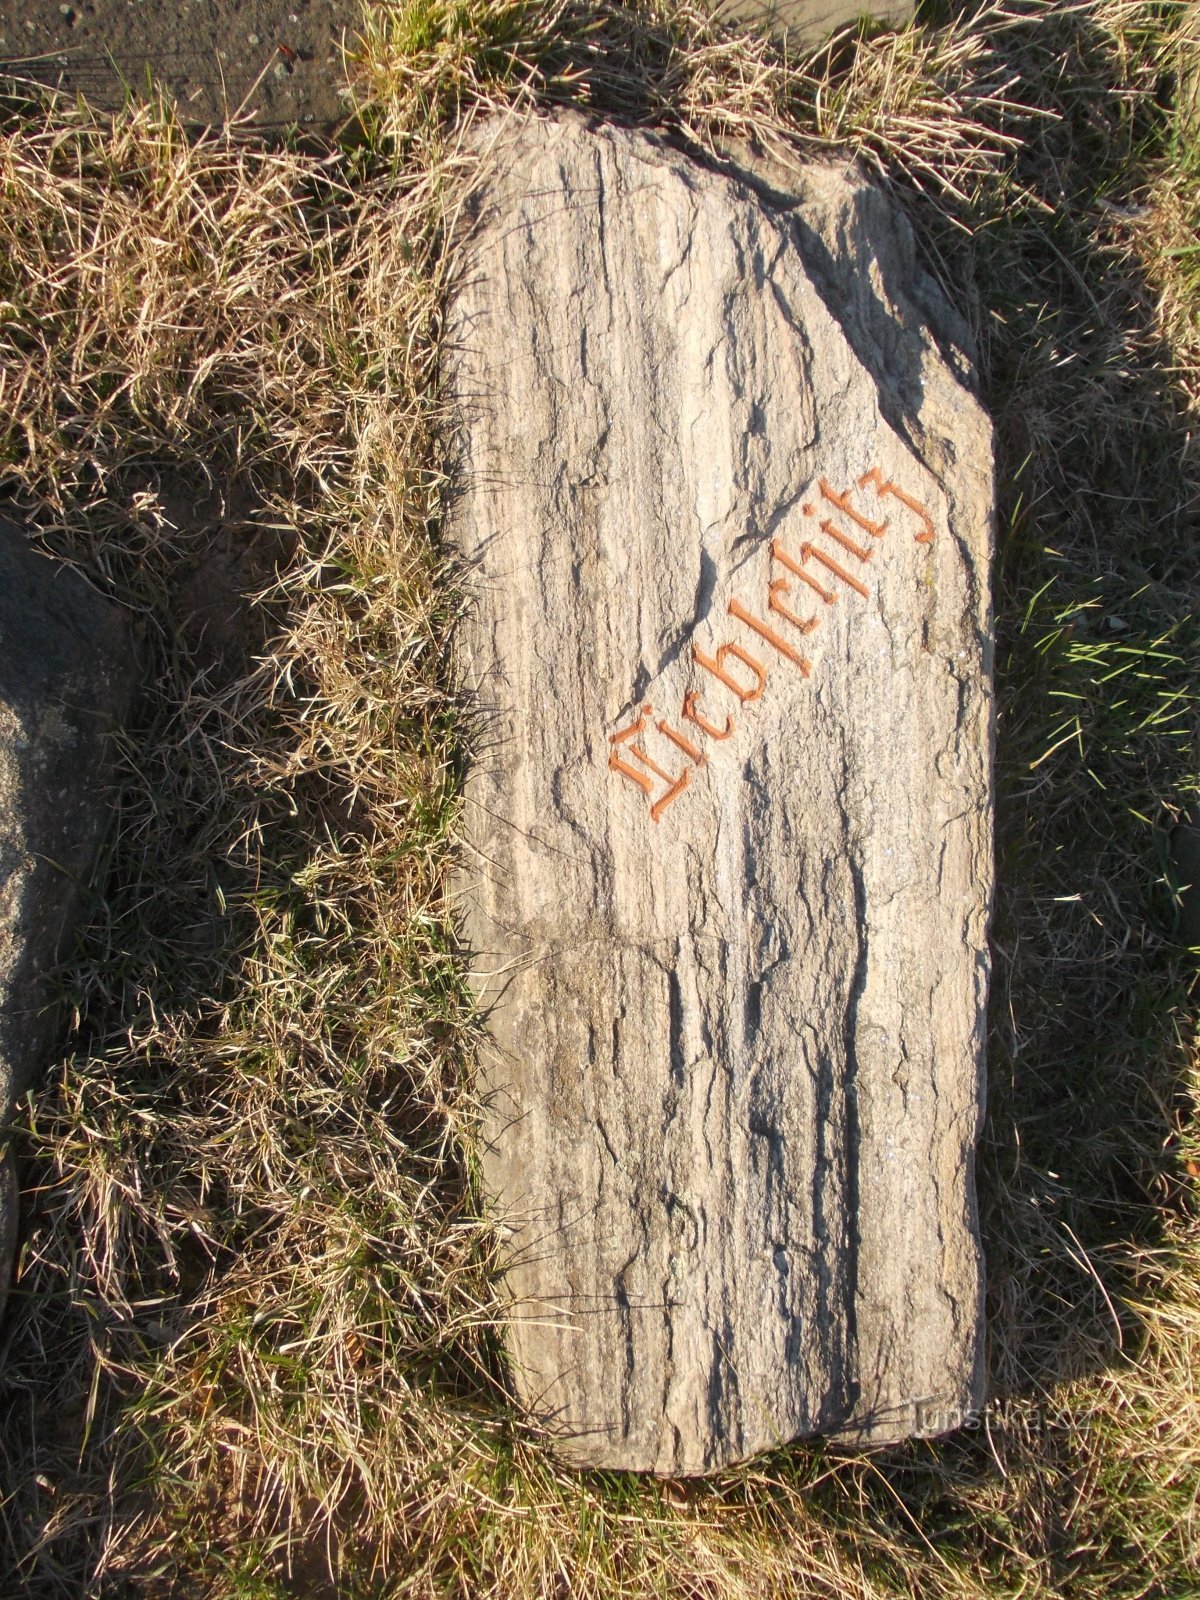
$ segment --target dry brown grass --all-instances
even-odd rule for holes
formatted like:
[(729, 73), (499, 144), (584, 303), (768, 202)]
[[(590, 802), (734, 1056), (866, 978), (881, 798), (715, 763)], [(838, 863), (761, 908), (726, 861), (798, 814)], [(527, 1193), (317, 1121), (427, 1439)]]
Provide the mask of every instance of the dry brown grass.
[[(79, 1017), (74, 1047), (30, 1106), (20, 1141), (28, 1213), (19, 1277), (0, 1348), (3, 1592), (33, 1596), (706, 1596), (1186, 1596), (1200, 1588), (1197, 1528), (1200, 1322), (1194, 969), (1172, 943), (1165, 839), (1194, 775), (1196, 286), (1190, 282), (1200, 159), (1171, 133), (1169, 8), (1128, 0), (1012, 4), (795, 63), (716, 26), (692, 4), (420, 0), (367, 16), (360, 67), (362, 142), (327, 159), (253, 149), (230, 135), (192, 144), (153, 106), (101, 123), (60, 107), (12, 114), (0, 135), (0, 501), (142, 619), (149, 685), (126, 748), (125, 791), (104, 899), (67, 982)], [(813, 1442), (700, 1485), (564, 1473), (506, 1401), (491, 1236), (473, 1182), (469, 1064), (473, 1026), (444, 901), (461, 761), (443, 654), (456, 600), (435, 537), (441, 492), (437, 363), (448, 227), (467, 177), (453, 153), (462, 122), (490, 103), (570, 102), (664, 129), (698, 147), (749, 133), (790, 161), (828, 145), (858, 154), (909, 203), (929, 262), (974, 309), (986, 393), (1000, 431), (1000, 867), (990, 1112), (982, 1159), (995, 1401), (979, 1429), (874, 1457), (835, 1457)]]

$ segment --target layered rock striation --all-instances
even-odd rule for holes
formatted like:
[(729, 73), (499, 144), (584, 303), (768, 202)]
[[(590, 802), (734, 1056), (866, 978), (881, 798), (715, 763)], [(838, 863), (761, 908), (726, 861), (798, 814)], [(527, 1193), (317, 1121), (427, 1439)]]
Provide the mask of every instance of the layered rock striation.
[(953, 1428), (982, 1403), (981, 1270), (972, 1163), (981, 1113), (992, 850), (989, 570), (993, 513), (991, 426), (974, 393), (963, 327), (918, 263), (909, 226), (879, 191), (849, 169), (817, 165), (793, 174), (703, 166), (651, 136), (567, 118), (493, 123), (479, 140), (480, 177), (450, 313), (450, 389), (462, 426), (450, 526), (469, 601), (456, 656), (476, 711), (459, 901), (475, 982), (489, 1018), (485, 1176), (508, 1241), (512, 1364), (518, 1388), (568, 1461), (667, 1474), (700, 1474), (807, 1433), (878, 1443)]

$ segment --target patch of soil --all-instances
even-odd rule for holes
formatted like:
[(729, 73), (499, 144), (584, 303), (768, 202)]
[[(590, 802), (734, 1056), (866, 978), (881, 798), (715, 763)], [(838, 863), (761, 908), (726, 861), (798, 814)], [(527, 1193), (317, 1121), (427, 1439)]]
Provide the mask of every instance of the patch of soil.
[(223, 122), (244, 104), (257, 128), (278, 130), (293, 125), (314, 133), (329, 135), (346, 113), (342, 43), (351, 44), (359, 19), (357, 0), (0, 0), (0, 75), (58, 87), (103, 109), (119, 108), (129, 90), (143, 94), (151, 81), (176, 103), (183, 121), (193, 127)]
[(206, 675), (214, 686), (230, 682), (248, 669), (251, 657), (264, 646), (270, 620), (267, 609), (253, 606), (251, 596), (268, 586), (295, 553), (295, 536), (258, 523), (256, 505), (239, 485), (219, 487), (204, 476), (175, 468), (153, 474), (152, 489), (169, 526), (192, 530), (200, 549), (196, 559), (177, 571), (172, 588), (172, 610), (180, 644), (186, 650), (194, 667)]

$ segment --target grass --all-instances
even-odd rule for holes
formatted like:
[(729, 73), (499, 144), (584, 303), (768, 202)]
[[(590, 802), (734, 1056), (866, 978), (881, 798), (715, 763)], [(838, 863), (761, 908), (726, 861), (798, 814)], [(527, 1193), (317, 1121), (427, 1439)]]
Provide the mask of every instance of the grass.
[[(1180, 6), (1117, 0), (930, 8), (918, 26), (792, 60), (686, 2), (408, 0), (366, 14), (357, 66), (358, 130), (329, 156), (257, 148), (234, 132), (189, 142), (161, 105), (133, 105), (114, 119), (13, 100), (0, 127), (0, 506), (134, 613), (144, 634), (148, 684), (123, 754), (123, 797), (102, 901), (65, 979), (78, 1027), (18, 1131), (26, 1211), (18, 1276), (0, 1336), (2, 1592), (34, 1597), (519, 1596), (1171, 1597), (1200, 1593), (1200, 1251), (1195, 962), (1176, 941), (1169, 832), (1195, 793), (1200, 142), (1174, 112)], [(452, 264), (445, 241), (467, 177), (455, 153), (463, 124), (495, 103), (581, 104), (696, 146), (749, 134), (787, 161), (832, 149), (864, 161), (911, 210), (926, 260), (973, 316), (985, 395), (998, 429), (998, 892), (987, 1124), (980, 1156), (994, 1400), (980, 1428), (872, 1456), (834, 1454), (812, 1441), (702, 1483), (667, 1484), (560, 1470), (507, 1399), (493, 1237), (474, 1181), (470, 1064), (475, 1022), (455, 955), (444, 884), (457, 824), (458, 720), (444, 661), (456, 594), (439, 549), (439, 310)]]

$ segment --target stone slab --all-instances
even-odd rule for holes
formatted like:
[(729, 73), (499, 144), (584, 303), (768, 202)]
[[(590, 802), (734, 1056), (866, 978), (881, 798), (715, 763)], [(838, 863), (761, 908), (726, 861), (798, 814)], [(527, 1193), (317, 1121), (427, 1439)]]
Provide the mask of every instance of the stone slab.
[(566, 118), (494, 124), (480, 139), (481, 178), (450, 313), (450, 392), (462, 423), (449, 533), (461, 556), (469, 607), (455, 650), (477, 717), (458, 898), (477, 991), (488, 1014), (484, 1175), (509, 1242), (510, 1350), (518, 1389), (569, 1462), (674, 1475), (703, 1473), (809, 1433), (874, 1444), (952, 1429), (982, 1403), (981, 1273), (972, 1166), (982, 1103), (992, 857), (990, 570), (993, 511), (991, 427), (974, 393), (963, 326), (918, 264), (909, 227), (880, 191), (849, 169), (817, 165), (797, 174), (710, 170), (649, 136)]
[(887, 26), (900, 27), (911, 19), (915, 10), (915, 0), (716, 0), (713, 9), (719, 17), (739, 21), (790, 44), (805, 47), (819, 43), (837, 31), (864, 19)]
[[(47, 978), (67, 946), (88, 891), (98, 846), (112, 819), (106, 780), (111, 771), (111, 734), (120, 723), (135, 685), (136, 662), (127, 615), (95, 592), (77, 572), (34, 551), (19, 528), (0, 517), (0, 1116), (7, 1120), (16, 1098), (34, 1085), (59, 1022)], [(6, 1282), (15, 1226), (15, 1183), (7, 1150), (0, 1179), (0, 1299)]]

